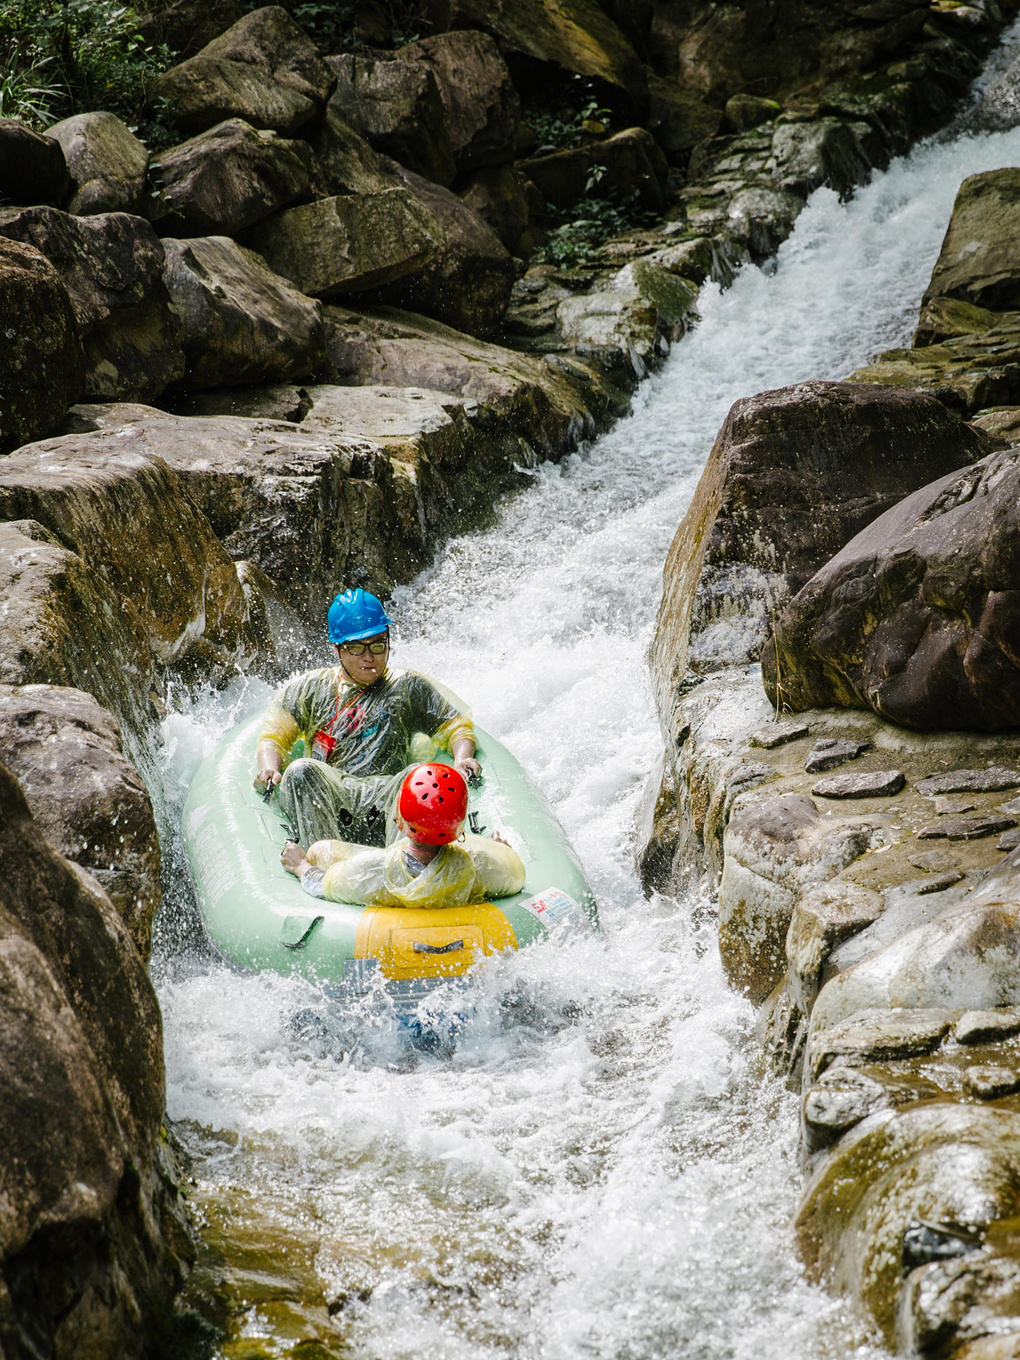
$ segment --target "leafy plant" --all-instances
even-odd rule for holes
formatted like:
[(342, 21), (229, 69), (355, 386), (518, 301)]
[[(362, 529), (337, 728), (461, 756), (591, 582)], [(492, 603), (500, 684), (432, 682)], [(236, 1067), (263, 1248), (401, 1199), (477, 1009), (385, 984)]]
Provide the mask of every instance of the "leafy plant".
[[(578, 201), (568, 210), (562, 210), (556, 214), (561, 220), (554, 230), (551, 239), (536, 252), (532, 262), (550, 264), (562, 267), (579, 267), (597, 262), (604, 243), (628, 232), (638, 226), (649, 225), (657, 219), (655, 214), (639, 207), (637, 189), (624, 196), (613, 191), (601, 197), (588, 196)], [(587, 185), (589, 192), (602, 176), (595, 177), (590, 173)]]
[(148, 85), (155, 76), (173, 62), (173, 55), (165, 45), (151, 46), (140, 33), (138, 16), (132, 8), (115, 0), (0, 0), (0, 87), (3, 91), (3, 112), (40, 127), (75, 112), (95, 110), (113, 111), (130, 122), (137, 121), (144, 105)]
[(586, 133), (585, 124), (598, 123), (607, 131), (609, 127), (610, 111), (600, 106), (597, 99), (591, 98), (577, 109), (561, 108), (554, 112), (530, 112), (525, 119), (536, 134), (539, 150), (573, 148), (579, 145)]
[(331, 54), (347, 50), (356, 44), (354, 32), (356, 6), (352, 3), (331, 3), (327, 0), (307, 0), (292, 10), (293, 18), (299, 23), (321, 52)]

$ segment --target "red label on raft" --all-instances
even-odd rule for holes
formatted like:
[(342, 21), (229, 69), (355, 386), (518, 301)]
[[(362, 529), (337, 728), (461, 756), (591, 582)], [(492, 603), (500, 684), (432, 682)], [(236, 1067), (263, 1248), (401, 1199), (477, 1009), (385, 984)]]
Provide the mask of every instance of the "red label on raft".
[(320, 730), (315, 733), (312, 740), (312, 758), (327, 764), (329, 757), (335, 748), (337, 741), (335, 737), (324, 731)]

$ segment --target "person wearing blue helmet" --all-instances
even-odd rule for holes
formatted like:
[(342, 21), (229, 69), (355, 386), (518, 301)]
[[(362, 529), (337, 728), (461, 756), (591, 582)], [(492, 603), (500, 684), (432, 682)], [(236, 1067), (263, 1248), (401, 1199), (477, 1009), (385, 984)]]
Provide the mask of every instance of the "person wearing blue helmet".
[[(337, 664), (296, 676), (270, 701), (258, 741), (256, 788), (278, 787), (279, 803), (302, 845), (337, 838), (366, 845), (384, 846), (398, 834), (392, 814), (406, 769), (440, 751), (451, 752), (454, 767), (467, 779), (479, 773), (470, 712), (457, 698), (423, 674), (389, 667), (390, 621), (377, 597), (361, 588), (338, 593), (329, 609), (326, 626)], [(293, 760), (292, 751), (299, 740), (307, 754)]]

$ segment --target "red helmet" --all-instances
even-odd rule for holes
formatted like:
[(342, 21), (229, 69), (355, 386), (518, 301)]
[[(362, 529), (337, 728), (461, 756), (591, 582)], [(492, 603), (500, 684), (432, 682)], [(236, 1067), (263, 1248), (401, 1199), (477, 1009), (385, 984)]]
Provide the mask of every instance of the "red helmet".
[(443, 845), (455, 840), (468, 811), (468, 791), (465, 778), (450, 765), (435, 763), (413, 767), (404, 778), (398, 802), (398, 811), (414, 841), (427, 845)]

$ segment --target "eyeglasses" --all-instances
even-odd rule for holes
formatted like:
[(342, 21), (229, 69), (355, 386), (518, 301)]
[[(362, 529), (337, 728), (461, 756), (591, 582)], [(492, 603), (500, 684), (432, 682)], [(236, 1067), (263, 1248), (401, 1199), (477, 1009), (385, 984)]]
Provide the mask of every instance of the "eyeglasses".
[(381, 641), (365, 642), (358, 641), (346, 642), (340, 644), (341, 649), (354, 657), (362, 656), (366, 651), (375, 656), (379, 656), (386, 652), (389, 646), (389, 639)]

